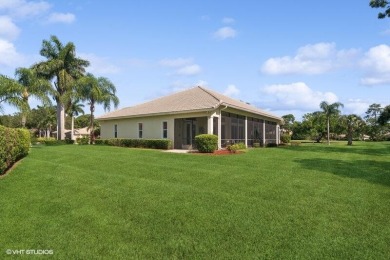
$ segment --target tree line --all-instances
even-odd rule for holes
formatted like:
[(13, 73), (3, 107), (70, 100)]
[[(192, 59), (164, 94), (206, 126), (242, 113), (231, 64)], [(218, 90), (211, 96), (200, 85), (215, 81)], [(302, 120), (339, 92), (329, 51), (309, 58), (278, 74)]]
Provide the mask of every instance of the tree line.
[[(71, 41), (64, 45), (56, 36), (51, 36), (49, 40), (43, 40), (40, 55), (46, 59), (42, 61), (34, 64), (28, 68), (16, 68), (14, 79), (0, 74), (0, 112), (3, 112), (3, 105), (6, 104), (16, 107), (20, 112), (21, 127), (26, 127), (27, 119), (34, 112), (37, 114), (41, 113), (42, 118), (39, 124), (47, 126), (57, 125), (57, 137), (60, 141), (65, 139), (65, 115), (67, 114), (71, 120), (71, 135), (73, 136), (74, 117), (82, 112), (83, 101), (89, 106), (89, 118), (90, 142), (94, 143), (94, 114), (96, 105), (103, 105), (105, 111), (110, 110), (112, 105), (117, 108), (119, 104), (119, 99), (116, 95), (116, 87), (110, 80), (104, 77), (96, 77), (90, 73), (86, 73), (86, 68), (90, 65), (89, 61), (82, 59), (76, 55), (76, 47)], [(29, 97), (34, 97), (42, 103), (42, 107), (38, 107), (35, 111), (30, 109), (29, 102)], [(55, 110), (55, 117), (53, 114), (53, 107)], [(52, 101), (56, 101), (54, 107)]]
[(285, 133), (291, 135), (291, 140), (303, 140), (307, 139), (319, 142), (326, 138), (328, 145), (331, 139), (347, 139), (348, 145), (352, 145), (353, 140), (370, 140), (375, 141), (390, 140), (390, 105), (383, 107), (379, 104), (374, 103), (369, 106), (364, 117), (354, 114), (342, 115), (340, 109), (344, 104), (337, 102), (332, 104), (322, 101), (319, 106), (321, 110), (304, 114), (301, 121), (296, 121), (294, 115), (289, 114), (283, 116), (285, 124), (281, 127)]

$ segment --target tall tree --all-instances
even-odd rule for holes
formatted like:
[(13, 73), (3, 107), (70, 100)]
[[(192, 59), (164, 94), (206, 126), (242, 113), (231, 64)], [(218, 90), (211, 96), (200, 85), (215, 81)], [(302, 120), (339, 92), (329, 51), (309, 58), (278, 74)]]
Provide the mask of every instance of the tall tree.
[(387, 124), (390, 120), (390, 105), (389, 105), (385, 107), (382, 111), (379, 117), (378, 118), (378, 123), (383, 126)]
[(343, 107), (343, 104), (339, 102), (337, 102), (330, 104), (328, 102), (324, 101), (323, 100), (320, 104), (320, 109), (321, 107), (322, 111), (326, 117), (327, 123), (327, 142), (329, 146), (330, 144), (330, 118), (335, 115), (339, 115), (340, 113), (339, 107)]
[(70, 118), (71, 116), (71, 140), (74, 140), (74, 117), (79, 115), (81, 112), (84, 116), (84, 112), (83, 108), (84, 106), (81, 102), (80, 104), (80, 99), (76, 98), (72, 98), (74, 99), (69, 99), (67, 109), (67, 113)]
[(0, 75), (0, 112), (3, 112), (3, 104), (7, 104), (15, 107), (21, 110), (23, 109), (27, 109), (28, 108), (28, 104), (22, 99), (21, 95), (23, 92), (23, 87), (15, 80), (3, 75)]
[(361, 117), (360, 117), (355, 114), (351, 114), (342, 117), (342, 121), (345, 122), (347, 133), (347, 138), (348, 142), (347, 145), (352, 145), (354, 133), (359, 131), (364, 123), (364, 122)]
[(383, 12), (381, 12), (378, 14), (378, 18), (381, 19), (385, 18), (386, 17), (390, 17), (390, 6), (389, 1), (383, 0), (370, 0), (370, 1), (369, 5), (373, 8), (385, 8), (387, 9)]
[(383, 109), (380, 104), (374, 103), (369, 106), (369, 107), (366, 112), (366, 114), (365, 118), (367, 123), (368, 133), (369, 135), (371, 140), (379, 140), (381, 137), (381, 126), (378, 122), (378, 118), (383, 110)]
[[(24, 103), (28, 104), (29, 97), (32, 96), (41, 101), (45, 105), (49, 105), (51, 104), (50, 100), (47, 95), (50, 88), (50, 82), (43, 78), (39, 78), (35, 70), (27, 68), (18, 68), (15, 73), (18, 82), (21, 86), (22, 90), (21, 94), (21, 98)], [(22, 127), (25, 127), (26, 123), (27, 114), (30, 109), (22, 109)]]
[(43, 40), (42, 47), (39, 53), (47, 59), (33, 66), (37, 71), (39, 75), (44, 77), (49, 80), (55, 80), (50, 92), (57, 104), (57, 113), (58, 139), (63, 140), (65, 137), (65, 105), (71, 93), (75, 80), (81, 78), (85, 72), (85, 68), (89, 65), (89, 61), (76, 57), (76, 46), (71, 42), (69, 42), (65, 45), (62, 44), (56, 36), (51, 36), (50, 40)]
[(82, 100), (86, 101), (90, 107), (90, 143), (93, 144), (94, 142), (94, 119), (95, 105), (99, 104), (103, 105), (105, 111), (110, 110), (111, 108), (111, 102), (116, 109), (119, 104), (119, 99), (116, 95), (116, 88), (112, 82), (105, 77), (101, 77), (97, 78), (92, 74), (88, 73), (85, 77), (81, 78), (78, 83), (78, 92)]
[(282, 125), (282, 129), (284, 129), (288, 131), (289, 133), (289, 135), (292, 130), (293, 125), (295, 121), (295, 118), (293, 114), (288, 114), (283, 116), (282, 117), (284, 121), (284, 125)]

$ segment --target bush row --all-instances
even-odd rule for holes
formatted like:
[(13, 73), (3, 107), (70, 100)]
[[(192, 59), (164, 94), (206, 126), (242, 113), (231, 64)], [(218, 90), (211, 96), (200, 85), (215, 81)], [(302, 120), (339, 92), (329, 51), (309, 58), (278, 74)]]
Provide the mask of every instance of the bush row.
[(24, 129), (18, 129), (8, 128), (0, 125), (0, 174), (2, 174), (15, 163), (15, 162), (24, 157), (28, 154), (30, 146), (30, 140), (31, 140), (29, 131)]
[(49, 146), (59, 145), (68, 144), (73, 144), (74, 142), (74, 140), (67, 139), (63, 140), (58, 140), (52, 137), (39, 137), (41, 138), (37, 138), (36, 141), (37, 143), (41, 143), (46, 145)]
[(124, 147), (137, 148), (141, 148), (162, 149), (172, 149), (172, 144), (171, 140), (167, 139), (126, 139), (117, 138), (113, 139), (96, 139), (95, 142), (96, 145), (106, 145)]

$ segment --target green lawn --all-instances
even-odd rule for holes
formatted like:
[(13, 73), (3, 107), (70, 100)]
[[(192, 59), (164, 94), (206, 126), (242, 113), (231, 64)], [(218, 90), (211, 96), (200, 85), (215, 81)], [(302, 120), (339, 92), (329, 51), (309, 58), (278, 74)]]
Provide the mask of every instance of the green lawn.
[(213, 156), (167, 153), (160, 151), (98, 146), (80, 146), (74, 145), (33, 147), (29, 155), (9, 174), (0, 178), (0, 259), (6, 256), (6, 250), (35, 249), (53, 250), (53, 257), (57, 259), (132, 259), (168, 258), (237, 259), (254, 259), (258, 258), (279, 259), (324, 259), (328, 258), (347, 259), (390, 259), (390, 143), (356, 143), (350, 148), (343, 142), (329, 146), (321, 144), (307, 144), (295, 147), (283, 147), (251, 150), (244, 154), (229, 156)]

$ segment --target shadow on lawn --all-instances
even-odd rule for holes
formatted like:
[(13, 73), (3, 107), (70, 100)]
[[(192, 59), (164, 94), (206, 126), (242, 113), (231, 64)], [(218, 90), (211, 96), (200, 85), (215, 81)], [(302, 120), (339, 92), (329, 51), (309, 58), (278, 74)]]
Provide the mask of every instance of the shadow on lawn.
[(303, 166), (301, 167), (311, 170), (321, 171), (331, 173), (339, 176), (353, 178), (357, 178), (361, 179), (377, 184), (385, 185), (386, 186), (390, 186), (390, 162), (381, 161), (365, 160), (356, 160), (351, 162), (342, 160), (332, 159), (312, 158), (314, 159), (300, 159), (295, 161)]
[(349, 146), (345, 145), (341, 146), (328, 146), (324, 144), (317, 144), (300, 146), (296, 147), (291, 146), (285, 147), (288, 149), (295, 149), (301, 151), (306, 151), (324, 153), (322, 152), (348, 153), (365, 155), (382, 156), (390, 156), (390, 142), (384, 144), (380, 147), (376, 146), (372, 147), (364, 145), (364, 146), (357, 145)]

